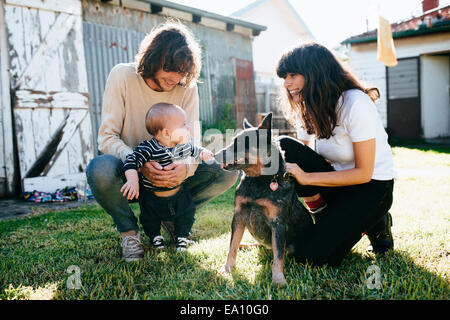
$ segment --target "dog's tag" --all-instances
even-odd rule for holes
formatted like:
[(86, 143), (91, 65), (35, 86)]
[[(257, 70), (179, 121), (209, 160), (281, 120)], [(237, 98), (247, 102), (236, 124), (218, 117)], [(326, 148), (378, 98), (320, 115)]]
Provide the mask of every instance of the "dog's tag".
[(278, 184), (275, 180), (274, 182), (271, 182), (269, 186), (272, 191), (276, 191), (278, 188)]

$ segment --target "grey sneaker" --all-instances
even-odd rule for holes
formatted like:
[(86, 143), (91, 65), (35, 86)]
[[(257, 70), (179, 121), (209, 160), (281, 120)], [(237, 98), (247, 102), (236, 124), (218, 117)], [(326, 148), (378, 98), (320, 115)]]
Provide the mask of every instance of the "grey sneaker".
[(143, 258), (144, 252), (141, 241), (139, 232), (138, 234), (133, 236), (133, 235), (123, 237), (121, 246), (122, 248), (122, 259), (123, 259), (127, 262), (137, 261)]

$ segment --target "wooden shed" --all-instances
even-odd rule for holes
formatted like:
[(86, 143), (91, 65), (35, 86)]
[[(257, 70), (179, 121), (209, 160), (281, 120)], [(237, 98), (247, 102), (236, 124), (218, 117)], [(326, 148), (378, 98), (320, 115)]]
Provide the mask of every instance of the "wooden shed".
[(167, 16), (178, 18), (191, 29), (203, 47), (203, 67), (199, 87), (201, 121), (211, 122), (215, 120), (217, 108), (228, 103), (233, 105), (236, 118), (239, 122), (245, 117), (256, 120), (255, 97), (252, 48), (252, 38), (267, 28), (260, 25), (161, 0), (138, 1), (134, 0), (99, 1), (87, 0), (1, 0), (0, 5), (0, 106), (0, 139), (3, 149), (0, 161), (0, 196), (16, 194), (21, 191), (35, 190), (52, 192), (57, 188), (76, 185), (85, 179), (85, 169), (90, 160), (98, 153), (96, 143), (104, 88), (110, 69), (117, 63), (133, 61), (140, 41), (152, 28), (165, 20)]

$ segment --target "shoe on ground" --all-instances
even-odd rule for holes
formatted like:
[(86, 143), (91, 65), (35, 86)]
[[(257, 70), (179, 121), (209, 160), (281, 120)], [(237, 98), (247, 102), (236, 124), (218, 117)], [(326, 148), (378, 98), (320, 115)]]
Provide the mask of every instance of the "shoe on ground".
[(386, 252), (394, 248), (394, 243), (392, 234), (391, 230), (392, 224), (392, 217), (390, 213), (387, 213), (377, 225), (370, 230), (367, 234), (371, 244), (367, 249), (370, 252), (377, 254), (381, 254)]
[(159, 250), (164, 249), (164, 240), (163, 236), (159, 235), (158, 235), (153, 238), (152, 243), (154, 249), (158, 249)]
[(122, 237), (122, 241), (121, 245), (122, 249), (122, 257), (126, 262), (130, 262), (137, 261), (143, 258), (144, 254), (144, 252), (141, 241), (139, 232), (135, 235), (130, 235)]
[(177, 237), (176, 248), (177, 252), (182, 252), (187, 250), (187, 246), (192, 243), (192, 241), (187, 239), (188, 238), (181, 237)]

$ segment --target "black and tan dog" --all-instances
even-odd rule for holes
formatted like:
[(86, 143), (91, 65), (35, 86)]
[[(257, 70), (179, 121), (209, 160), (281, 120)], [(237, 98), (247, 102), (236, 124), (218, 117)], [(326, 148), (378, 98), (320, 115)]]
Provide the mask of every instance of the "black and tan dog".
[(302, 227), (307, 219), (311, 219), (308, 212), (299, 201), (295, 192), (293, 179), (286, 175), (284, 164), (283, 154), (276, 141), (272, 139), (272, 114), (270, 113), (263, 120), (259, 127), (253, 127), (244, 119), (244, 131), (235, 136), (231, 144), (216, 154), (216, 161), (223, 163), (223, 168), (227, 170), (242, 170), (244, 174), (236, 190), (235, 199), (235, 211), (232, 224), (230, 247), (224, 271), (230, 273), (235, 267), (237, 252), (246, 227), (253, 237), (261, 244), (273, 250), (272, 282), (278, 285), (285, 285), (286, 281), (284, 275), (284, 259), (286, 248), (302, 231)]

